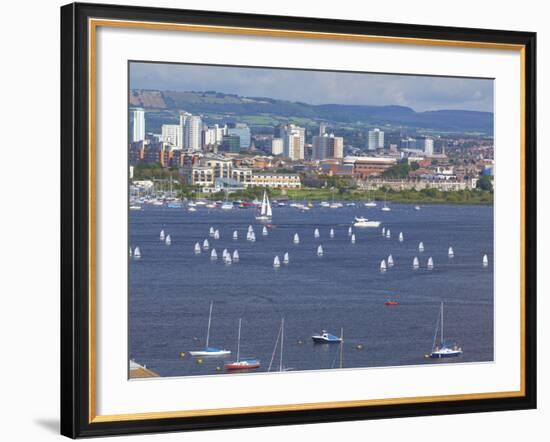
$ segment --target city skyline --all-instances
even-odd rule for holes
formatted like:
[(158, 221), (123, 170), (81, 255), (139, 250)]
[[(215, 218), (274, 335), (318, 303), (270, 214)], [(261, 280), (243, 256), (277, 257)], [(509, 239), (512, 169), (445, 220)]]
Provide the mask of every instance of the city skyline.
[[(131, 62), (130, 67), (130, 88), (182, 91), (211, 91), (248, 97), (264, 97), (313, 104), (339, 104), (385, 106), (396, 105), (409, 107), (418, 112), (434, 110), (463, 110), (493, 112), (493, 83), (492, 79), (443, 77), (412, 75), (361, 73), (262, 68)], [(345, 89), (338, 86), (346, 83)]]

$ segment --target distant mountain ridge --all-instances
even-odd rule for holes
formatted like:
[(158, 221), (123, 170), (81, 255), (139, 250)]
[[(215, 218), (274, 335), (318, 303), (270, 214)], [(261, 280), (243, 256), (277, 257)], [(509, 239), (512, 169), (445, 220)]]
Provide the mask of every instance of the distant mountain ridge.
[(395, 105), (382, 106), (331, 104), (316, 105), (262, 97), (243, 97), (232, 94), (226, 94), (213, 91), (195, 92), (166, 91), (135, 89), (130, 91), (130, 105), (153, 109), (175, 110), (184, 109), (192, 113), (202, 113), (244, 115), (264, 114), (290, 118), (306, 118), (344, 123), (364, 122), (369, 124), (380, 125), (388, 124), (445, 131), (493, 133), (493, 113), (462, 110), (444, 110), (417, 112), (408, 107)]

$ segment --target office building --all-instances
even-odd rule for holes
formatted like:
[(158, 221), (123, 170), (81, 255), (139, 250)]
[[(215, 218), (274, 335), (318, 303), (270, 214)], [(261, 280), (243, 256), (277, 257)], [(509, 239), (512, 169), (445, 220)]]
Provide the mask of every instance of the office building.
[(161, 136), (163, 142), (168, 143), (177, 148), (182, 148), (183, 144), (183, 134), (181, 130), (181, 126), (178, 124), (172, 125), (164, 124), (161, 128)]
[(245, 124), (240, 123), (236, 123), (236, 124), (229, 126), (227, 130), (227, 135), (237, 135), (240, 139), (240, 149), (243, 150), (249, 149), (251, 144), (251, 132), (249, 127)]
[(367, 146), (368, 150), (372, 150), (383, 149), (384, 147), (384, 132), (377, 128), (368, 131), (368, 135)]

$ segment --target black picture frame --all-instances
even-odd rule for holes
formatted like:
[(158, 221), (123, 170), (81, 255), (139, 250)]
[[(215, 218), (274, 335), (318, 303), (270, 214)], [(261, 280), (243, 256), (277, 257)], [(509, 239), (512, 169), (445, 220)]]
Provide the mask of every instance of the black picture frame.
[[(61, 8), (61, 386), (61, 434), (72, 438), (107, 435), (263, 426), (463, 413), (536, 408), (536, 141), (536, 33), (525, 32), (321, 19), (173, 9), (72, 3)], [(89, 286), (90, 246), (88, 232), (91, 223), (89, 208), (90, 195), (89, 174), (90, 159), (88, 149), (89, 132), (88, 21), (91, 17), (98, 18), (168, 23), (178, 23), (263, 29), (277, 29), (309, 32), (366, 35), (520, 45), (524, 47), (524, 145), (524, 269), (522, 285), (525, 293), (524, 306), (524, 396), (421, 403), (412, 403), (312, 410), (283, 411), (210, 416), (92, 422), (90, 418), (90, 377), (89, 373), (90, 321)]]

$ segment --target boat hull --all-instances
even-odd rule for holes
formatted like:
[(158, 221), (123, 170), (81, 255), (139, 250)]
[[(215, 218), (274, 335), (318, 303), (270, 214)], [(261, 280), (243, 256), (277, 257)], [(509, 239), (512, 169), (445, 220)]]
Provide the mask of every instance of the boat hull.
[(341, 339), (340, 338), (332, 339), (325, 338), (321, 336), (312, 336), (312, 339), (314, 343), (341, 343)]
[(224, 364), (224, 368), (229, 371), (246, 370), (256, 369), (260, 367), (260, 363), (258, 362), (249, 362), (245, 363), (241, 362), (236, 362), (232, 363)]
[(365, 222), (354, 222), (353, 226), (355, 227), (362, 228), (376, 228), (380, 226), (381, 222), (379, 221), (367, 221)]
[(188, 353), (192, 356), (212, 356), (217, 357), (222, 356), (226, 356), (231, 354), (231, 350), (220, 350), (212, 351), (203, 350), (199, 351), (191, 351)]
[(461, 356), (463, 352), (462, 350), (452, 350), (443, 352), (439, 351), (435, 351), (431, 353), (430, 353), (429, 357), (433, 359), (448, 358)]

